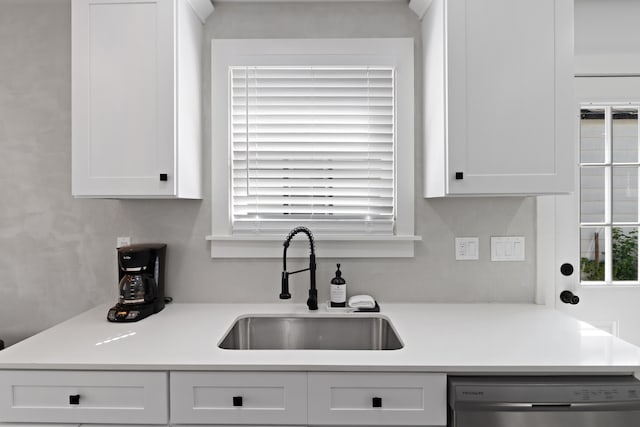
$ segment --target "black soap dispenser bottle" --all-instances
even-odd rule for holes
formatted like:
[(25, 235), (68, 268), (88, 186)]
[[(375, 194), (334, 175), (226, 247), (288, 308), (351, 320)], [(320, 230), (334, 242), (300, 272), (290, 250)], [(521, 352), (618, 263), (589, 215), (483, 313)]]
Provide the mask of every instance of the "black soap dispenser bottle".
[(330, 307), (346, 307), (346, 281), (341, 277), (342, 273), (340, 270), (340, 264), (337, 264), (337, 269), (335, 273), (335, 277), (331, 280), (330, 291)]

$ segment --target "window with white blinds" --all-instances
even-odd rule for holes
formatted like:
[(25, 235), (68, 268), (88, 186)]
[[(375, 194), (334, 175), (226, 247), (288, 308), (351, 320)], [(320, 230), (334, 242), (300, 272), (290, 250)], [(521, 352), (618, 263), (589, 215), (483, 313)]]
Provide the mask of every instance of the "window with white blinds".
[(353, 66), (298, 66), (229, 66), (230, 92), (230, 115), (231, 219), (233, 231), (238, 233), (268, 230), (288, 230), (303, 223), (316, 231), (391, 234), (394, 228), (395, 208), (395, 92), (393, 67)]

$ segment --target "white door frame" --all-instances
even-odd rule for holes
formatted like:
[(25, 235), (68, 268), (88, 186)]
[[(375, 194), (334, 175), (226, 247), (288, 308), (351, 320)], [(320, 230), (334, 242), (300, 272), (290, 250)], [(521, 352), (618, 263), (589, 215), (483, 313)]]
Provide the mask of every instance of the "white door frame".
[(550, 308), (555, 308), (555, 299), (556, 277), (555, 272), (557, 263), (556, 258), (556, 221), (555, 216), (556, 196), (538, 196), (536, 200), (536, 257), (537, 261), (536, 270), (536, 285), (535, 304), (545, 305)]
[[(537, 258), (535, 303), (555, 308), (559, 297), (556, 293), (556, 284), (559, 266), (556, 256), (556, 238), (559, 224), (556, 218), (556, 198), (561, 196), (539, 196), (536, 202), (536, 219), (537, 235), (536, 254)], [(576, 110), (576, 131), (579, 125), (578, 114), (580, 103), (588, 101), (593, 102), (629, 102), (629, 89), (630, 80), (640, 88), (640, 75), (625, 75), (615, 76), (582, 76), (574, 78), (576, 98), (575, 106)], [(576, 177), (574, 191), (579, 191), (579, 181), (577, 168), (579, 131), (575, 132), (573, 141), (576, 155), (575, 168)], [(585, 94), (599, 93), (599, 94), (607, 92), (607, 96), (601, 95), (589, 96)], [(579, 265), (574, 265), (575, 273), (579, 275)]]

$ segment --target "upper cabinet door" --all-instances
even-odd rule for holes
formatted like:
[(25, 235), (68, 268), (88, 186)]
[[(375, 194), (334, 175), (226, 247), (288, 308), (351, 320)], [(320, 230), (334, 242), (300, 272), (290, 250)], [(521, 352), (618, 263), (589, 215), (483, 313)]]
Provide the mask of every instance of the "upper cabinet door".
[(480, 2), (473, 0), (434, 0), (423, 21), (425, 56), (425, 134), (426, 140), (425, 197), (436, 197), (463, 195), (527, 195), (565, 193), (573, 190), (573, 133), (575, 119), (572, 108), (573, 3), (565, 0), (492, 0)]
[[(185, 85), (186, 90), (199, 91), (200, 79), (201, 22), (185, 1), (163, 0), (80, 0), (72, 2), (73, 47), (72, 51), (73, 195), (83, 197), (177, 197), (200, 198), (200, 178), (200, 157), (191, 151), (200, 151), (200, 120), (185, 120), (185, 126), (194, 126), (193, 133), (178, 128), (178, 106), (182, 106), (183, 97), (177, 81), (180, 36), (197, 45), (185, 50), (199, 52), (179, 66), (191, 77), (191, 67), (198, 79), (195, 84)], [(200, 92), (195, 96), (186, 97), (196, 105), (184, 106), (200, 115)], [(193, 159), (193, 169), (179, 163), (179, 155), (184, 153), (186, 158)], [(195, 182), (187, 188), (180, 182), (182, 173)], [(192, 141), (178, 139), (186, 134)], [(184, 147), (191, 147), (187, 153)], [(184, 166), (184, 174), (179, 166)]]

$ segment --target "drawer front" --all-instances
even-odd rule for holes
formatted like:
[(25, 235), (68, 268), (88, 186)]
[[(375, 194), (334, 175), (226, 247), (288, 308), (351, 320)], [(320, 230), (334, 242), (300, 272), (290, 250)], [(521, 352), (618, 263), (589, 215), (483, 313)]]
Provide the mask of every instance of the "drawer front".
[(166, 424), (168, 420), (168, 397), (167, 372), (117, 372), (95, 371), (0, 371), (0, 422), (44, 422), (67, 423), (118, 423), (141, 424)]
[(307, 423), (307, 373), (245, 372), (171, 372), (171, 422), (189, 424), (267, 424), (298, 425)]
[(79, 424), (55, 424), (55, 425), (44, 423), (0, 423), (0, 427), (81, 427), (81, 425)]
[(446, 426), (446, 374), (342, 373), (309, 373), (308, 404), (309, 409), (308, 418), (309, 424), (318, 425), (407, 425)]

